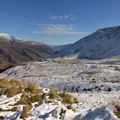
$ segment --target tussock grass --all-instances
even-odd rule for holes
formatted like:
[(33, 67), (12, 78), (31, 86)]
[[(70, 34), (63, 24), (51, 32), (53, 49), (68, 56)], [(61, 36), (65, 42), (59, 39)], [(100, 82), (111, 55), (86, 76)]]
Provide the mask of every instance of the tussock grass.
[(58, 97), (58, 93), (57, 92), (54, 88), (50, 88), (49, 98), (52, 99), (54, 99)]
[(24, 119), (30, 116), (32, 116), (32, 115), (29, 111), (31, 110), (32, 106), (30, 105), (25, 105), (23, 108), (23, 112), (21, 114), (20, 118)]
[(71, 104), (78, 103), (78, 102), (77, 98), (75, 98), (71, 95), (67, 93), (64, 91), (58, 94), (62, 99), (62, 104)]
[(41, 96), (38, 94), (39, 95), (35, 95), (31, 96), (31, 102), (39, 102), (43, 100)]
[[(64, 91), (63, 91), (59, 93), (53, 88), (49, 88), (51, 89), (47, 92), (49, 93), (45, 93), (41, 90), (43, 89), (40, 89), (33, 84), (25, 82), (23, 82), (16, 80), (10, 80), (10, 81), (5, 78), (1, 78), (0, 81), (0, 97), (3, 94), (8, 96), (6, 97), (12, 97), (17, 94), (21, 93), (21, 97), (20, 98), (13, 106), (13, 108), (7, 110), (10, 111), (16, 111), (17, 113), (18, 109), (17, 111), (17, 106), (22, 105), (23, 105), (23, 112), (21, 114), (20, 118), (24, 119), (32, 115), (30, 112), (30, 110), (31, 110), (33, 106), (32, 107), (32, 103), (38, 102), (38, 103), (37, 105), (36, 103), (36, 108), (39, 103), (39, 102), (43, 101), (49, 101), (51, 99), (55, 99), (62, 98), (62, 104), (67, 104), (67, 105), (71, 104), (78, 103), (78, 102), (77, 98), (75, 98), (71, 95), (67, 93)], [(65, 110), (61, 109), (60, 116), (65, 113)], [(72, 109), (73, 111), (75, 110), (71, 107), (73, 106), (68, 106), (68, 109)], [(5, 111), (1, 109), (0, 109), (0, 111)]]
[(8, 82), (9, 81), (5, 78), (1, 78), (0, 81), (0, 88), (5, 88), (3, 87), (7, 86)]
[[(21, 118), (24, 119), (29, 116), (31, 116), (31, 113), (28, 112), (30, 111), (32, 107), (32, 103), (41, 101), (42, 100), (43, 100), (40, 95), (40, 94), (42, 91), (43, 90), (36, 87), (36, 86), (30, 83), (18, 81), (19, 80), (11, 80), (9, 81), (5, 78), (1, 78), (0, 81), (0, 95), (5, 94), (3, 95), (7, 95), (7, 97), (12, 97), (17, 94), (22, 93), (20, 100), (15, 103), (14, 105), (16, 106), (20, 105), (24, 105), (23, 110), (23, 112), (21, 114)], [(17, 107), (13, 107), (13, 108), (5, 110), (8, 111), (17, 111)], [(0, 111), (5, 111), (1, 109), (0, 109)]]
[(68, 104), (67, 109), (71, 109), (74, 113), (75, 112), (77, 111), (71, 106), (73, 105), (69, 105)]
[(120, 102), (113, 102), (112, 104), (115, 106), (116, 110), (114, 112), (117, 117), (120, 118)]

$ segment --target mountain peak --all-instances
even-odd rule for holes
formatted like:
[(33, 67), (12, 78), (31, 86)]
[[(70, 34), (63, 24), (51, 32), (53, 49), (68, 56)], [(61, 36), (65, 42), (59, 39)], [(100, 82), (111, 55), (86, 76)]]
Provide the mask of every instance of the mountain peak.
[(9, 42), (15, 42), (15, 40), (16, 38), (12, 35), (4, 33), (0, 33), (0, 38), (7, 40)]

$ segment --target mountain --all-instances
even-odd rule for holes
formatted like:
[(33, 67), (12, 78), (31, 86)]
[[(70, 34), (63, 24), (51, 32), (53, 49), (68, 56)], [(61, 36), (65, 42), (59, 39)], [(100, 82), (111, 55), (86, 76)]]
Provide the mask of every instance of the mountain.
[(15, 64), (17, 63), (30, 61), (35, 60), (39, 58), (47, 56), (53, 53), (54, 51), (53, 49), (44, 44), (40, 42), (27, 41), (20, 39), (16, 38), (13, 36), (8, 34), (2, 33), (0, 35), (0, 69), (2, 69), (9, 65), (10, 64)]
[(83, 59), (99, 59), (108, 58), (120, 55), (120, 26), (114, 26), (116, 27), (112, 27), (100, 29), (95, 32), (92, 34), (86, 37), (79, 40), (73, 44), (72, 44), (64, 49), (63, 49), (52, 56), (53, 57), (73, 57)]
[(70, 45), (72, 44), (66, 44), (64, 45), (49, 45), (49, 46), (57, 51), (59, 51), (69, 46)]

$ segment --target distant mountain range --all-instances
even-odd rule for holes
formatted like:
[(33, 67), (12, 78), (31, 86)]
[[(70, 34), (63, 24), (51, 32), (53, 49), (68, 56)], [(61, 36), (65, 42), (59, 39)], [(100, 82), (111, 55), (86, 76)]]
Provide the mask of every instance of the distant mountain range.
[(10, 64), (15, 64), (17, 63), (30, 61), (47, 56), (53, 53), (54, 52), (56, 51), (54, 50), (48, 46), (40, 42), (28, 41), (27, 41), (20, 39), (16, 38), (13, 36), (8, 34), (2, 33), (0, 35), (0, 69), (2, 69), (9, 65)]
[(66, 44), (64, 45), (49, 45), (49, 46), (57, 51), (59, 51), (69, 46), (71, 44)]
[(86, 37), (81, 39), (65, 48), (55, 54), (50, 57), (52, 57), (56, 58), (57, 57), (73, 57), (81, 59), (99, 59), (108, 58), (120, 55), (120, 26), (114, 26), (116, 27), (112, 27), (100, 29), (95, 32), (92, 34)]

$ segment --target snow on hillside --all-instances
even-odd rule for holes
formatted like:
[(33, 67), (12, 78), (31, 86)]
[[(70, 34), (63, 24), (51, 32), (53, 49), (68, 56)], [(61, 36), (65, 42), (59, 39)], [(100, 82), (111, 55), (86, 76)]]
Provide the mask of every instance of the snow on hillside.
[(52, 56), (50, 56), (54, 58), (61, 57), (73, 57), (85, 59), (100, 59), (113, 57), (119, 55), (120, 55), (120, 26), (115, 26), (117, 27), (113, 27), (101, 29), (98, 30), (94, 33), (82, 39), (81, 39), (73, 44), (62, 50)]
[[(73, 96), (78, 98), (79, 102), (79, 103), (72, 106), (75, 110), (75, 113), (71, 110), (67, 110), (63, 116), (62, 115), (62, 120), (119, 120), (120, 118), (117, 117), (115, 113), (116, 108), (112, 105), (114, 101), (115, 102), (119, 104), (120, 100), (120, 62), (119, 58), (115, 58), (99, 60), (85, 60), (71, 59), (65, 58), (67, 59), (58, 58), (60, 59), (49, 59), (45, 61), (41, 62), (32, 62), (19, 66), (12, 68), (11, 68), (0, 74), (0, 78), (5, 77), (9, 79), (17, 79), (21, 81), (28, 81), (35, 84), (40, 87), (43, 88), (49, 88), (53, 87), (59, 91), (64, 90), (68, 92), (73, 95)], [(30, 120), (34, 119), (45, 120), (58, 120), (60, 119), (59, 114), (61, 108), (65, 109), (66, 111), (66, 107), (62, 104), (52, 105), (52, 103), (46, 104), (48, 103), (42, 103), (37, 107), (33, 109), (32, 110), (33, 116), (27, 119)], [(10, 119), (13, 120), (14, 116), (18, 116), (16, 112), (14, 115), (13, 113)], [(5, 99), (1, 98), (0, 101), (4, 100)]]
[(9, 34), (3, 33), (1, 33), (0, 36), (0, 38), (7, 40), (9, 42), (15, 42), (15, 39), (17, 39), (13, 36)]
[(0, 36), (1, 40), (4, 39), (4, 42), (6, 40), (11, 43), (20, 43), (18, 42), (23, 43), (28, 43), (34, 45), (43, 45), (43, 43), (41, 42), (37, 42), (28, 40), (24, 40), (19, 38), (17, 38), (12, 35), (4, 33), (0, 33)]

